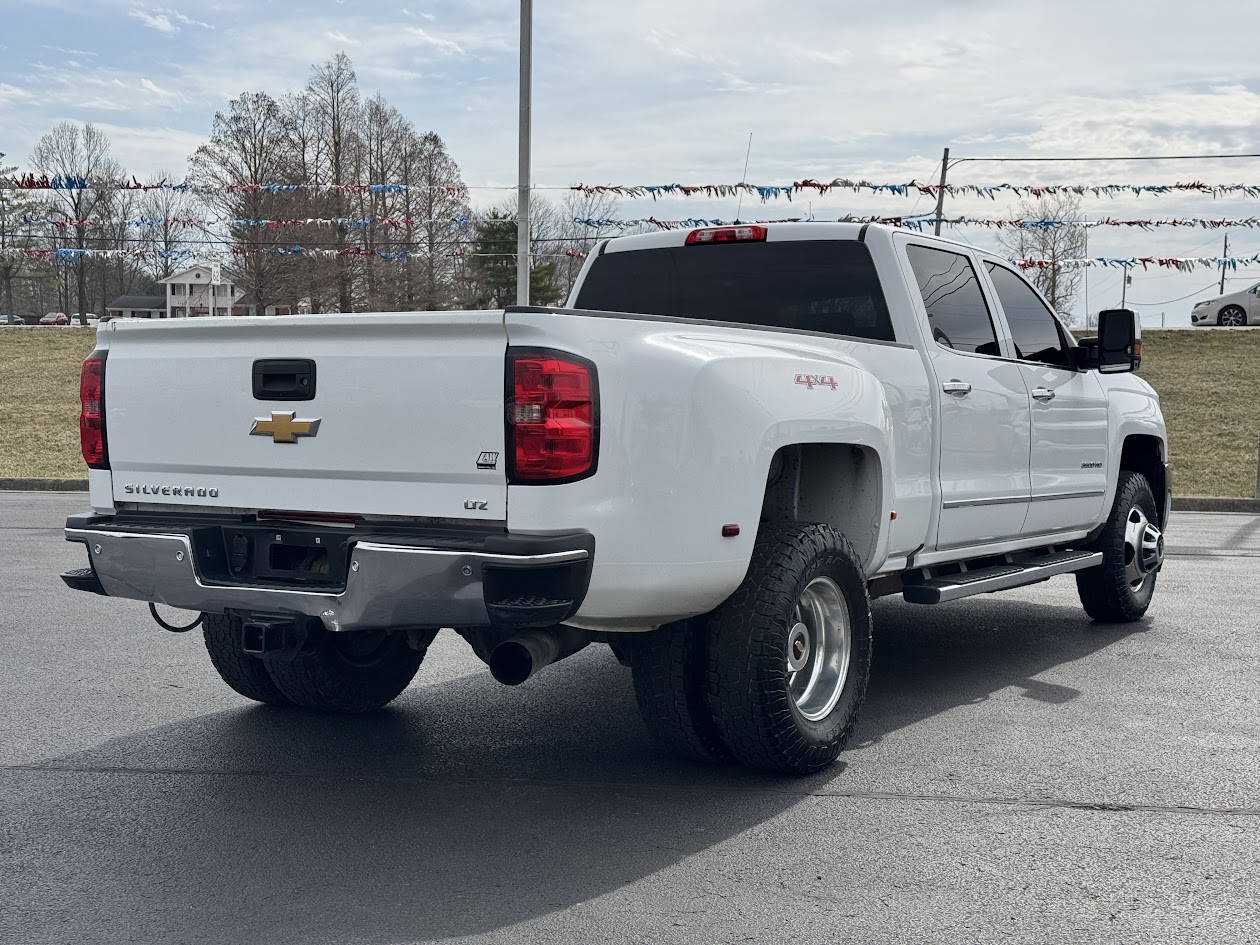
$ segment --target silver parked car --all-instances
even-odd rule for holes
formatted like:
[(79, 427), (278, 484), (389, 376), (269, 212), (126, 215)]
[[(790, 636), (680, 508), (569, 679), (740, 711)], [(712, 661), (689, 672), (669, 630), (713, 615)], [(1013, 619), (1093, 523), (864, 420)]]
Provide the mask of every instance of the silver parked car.
[(1260, 325), (1260, 282), (1246, 289), (1196, 303), (1191, 312), (1191, 323), (1195, 326), (1213, 326), (1236, 327), (1251, 325)]

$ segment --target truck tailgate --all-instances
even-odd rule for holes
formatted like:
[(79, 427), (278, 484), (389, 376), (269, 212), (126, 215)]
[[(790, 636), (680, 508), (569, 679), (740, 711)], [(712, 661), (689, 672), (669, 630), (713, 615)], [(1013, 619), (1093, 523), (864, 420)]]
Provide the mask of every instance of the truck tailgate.
[[(504, 520), (507, 494), (503, 457), (505, 328), (502, 311), (193, 319), (110, 322), (105, 400), (106, 426), (115, 502), (367, 514), (453, 519)], [(314, 364), (314, 397), (301, 400), (270, 399), (276, 385), (256, 394), (254, 374), (257, 361), (308, 361)]]

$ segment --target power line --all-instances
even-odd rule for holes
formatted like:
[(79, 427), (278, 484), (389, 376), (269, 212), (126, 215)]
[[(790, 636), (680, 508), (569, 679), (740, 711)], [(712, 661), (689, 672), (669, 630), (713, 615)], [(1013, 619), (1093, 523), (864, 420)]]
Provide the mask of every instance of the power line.
[(1185, 300), (1215, 287), (1215, 282), (1188, 295), (1173, 299), (1161, 301), (1140, 303), (1129, 300), (1128, 305), (1149, 306), (1169, 304)]
[(1021, 163), (1026, 162), (1093, 162), (1116, 161), (1152, 161), (1175, 160), (1210, 160), (1233, 159), (1260, 158), (1260, 153), (1247, 153), (1245, 154), (1137, 156), (1097, 157), (966, 157), (952, 159), (951, 164), (976, 161)]

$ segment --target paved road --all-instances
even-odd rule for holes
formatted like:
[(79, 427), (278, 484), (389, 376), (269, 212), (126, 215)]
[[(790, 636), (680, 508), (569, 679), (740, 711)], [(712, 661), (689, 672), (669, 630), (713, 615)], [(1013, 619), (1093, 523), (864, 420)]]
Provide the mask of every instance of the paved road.
[(871, 690), (854, 746), (830, 772), (799, 781), (675, 762), (654, 750), (637, 720), (628, 676), (604, 648), (591, 648), (517, 689), (500, 688), (457, 639), (439, 639), (415, 684), (391, 708), (368, 718), (327, 718), (256, 707), (237, 698), (215, 678), (195, 633), (177, 637), (154, 628), (141, 604), (71, 593), (56, 573), (81, 564), (82, 549), (62, 542), (58, 525), (83, 497), (0, 493), (0, 943), (231, 942), (377, 945), (438, 939), (478, 942), (1254, 942), (1260, 940), (1260, 716), (1255, 709), (1260, 683), (1260, 518), (1235, 515), (1177, 515), (1155, 605), (1147, 621), (1130, 626), (1091, 625), (1079, 608), (1070, 579), (932, 609), (877, 601), (877, 655)]

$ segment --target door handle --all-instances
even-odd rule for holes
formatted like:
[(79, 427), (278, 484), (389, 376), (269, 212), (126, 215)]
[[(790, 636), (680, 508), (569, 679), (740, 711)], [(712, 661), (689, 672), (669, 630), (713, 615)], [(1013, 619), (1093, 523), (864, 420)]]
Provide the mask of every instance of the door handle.
[(951, 380), (943, 383), (943, 391), (947, 393), (959, 395), (964, 395), (970, 392), (973, 386), (970, 383), (956, 379)]
[(1049, 401), (1054, 399), (1056, 395), (1054, 390), (1048, 388), (1040, 387), (1032, 389), (1031, 396), (1035, 399), (1045, 401)]

